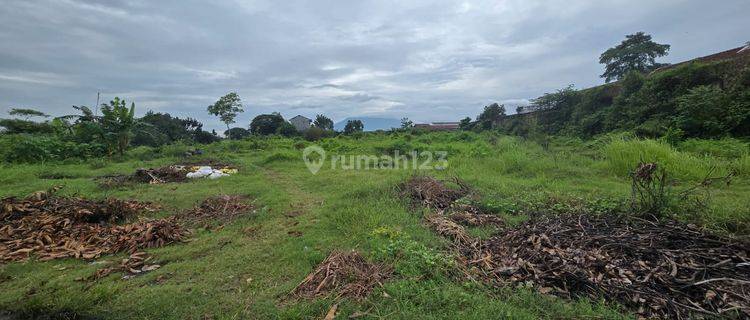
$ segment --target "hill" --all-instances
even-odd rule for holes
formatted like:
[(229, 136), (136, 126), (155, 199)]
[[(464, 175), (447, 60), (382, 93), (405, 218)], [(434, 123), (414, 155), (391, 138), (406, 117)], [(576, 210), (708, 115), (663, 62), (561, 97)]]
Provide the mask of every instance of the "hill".
[(565, 88), (533, 100), (531, 106), (526, 107), (526, 113), (508, 116), (501, 126), (501, 131), (524, 136), (536, 133), (571, 135), (585, 137), (616, 131), (634, 131), (638, 136), (653, 137), (668, 136), (675, 139), (696, 137), (713, 138), (725, 136), (750, 137), (750, 49), (740, 47), (711, 55), (660, 68), (647, 75), (633, 73), (616, 82), (581, 90)]

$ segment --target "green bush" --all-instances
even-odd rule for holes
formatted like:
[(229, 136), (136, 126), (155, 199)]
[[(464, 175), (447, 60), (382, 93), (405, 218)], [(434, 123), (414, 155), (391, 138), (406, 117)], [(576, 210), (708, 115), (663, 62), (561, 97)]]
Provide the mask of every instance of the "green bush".
[(56, 137), (20, 135), (13, 135), (3, 137), (3, 160), (9, 162), (25, 162), (29, 163), (34, 162), (57, 161), (72, 158), (88, 159), (94, 157), (100, 157), (107, 154), (107, 148), (102, 144), (78, 143), (67, 141), (63, 141)]

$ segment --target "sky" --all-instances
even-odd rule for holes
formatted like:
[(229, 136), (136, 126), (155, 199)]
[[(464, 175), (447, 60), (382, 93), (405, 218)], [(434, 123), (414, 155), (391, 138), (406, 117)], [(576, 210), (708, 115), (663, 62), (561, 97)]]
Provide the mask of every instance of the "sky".
[(467, 116), (475, 117), (485, 105), (496, 102), (505, 104), (509, 111), (533, 98), (572, 84), (581, 89), (603, 83), (598, 55), (638, 30), (651, 34), (656, 42), (672, 45), (670, 55), (658, 61), (674, 63), (741, 46), (750, 40), (750, 0), (696, 1), (681, 0), (546, 1), (426, 1), (350, 0), (346, 1), (134, 0), (130, 1), (38, 0), (4, 0), (0, 10), (0, 118), (12, 107), (35, 108), (56, 116), (74, 113), (73, 105), (95, 106), (98, 91), (103, 103), (116, 96), (135, 102), (138, 115), (150, 110), (201, 120), (209, 130), (225, 128), (219, 120), (206, 112), (206, 107), (233, 90), (241, 96), (246, 111), (237, 118), (236, 126), (247, 127), (252, 116), (277, 111), (287, 118), (300, 114), (311, 118), (322, 113), (335, 120), (360, 116), (397, 118), (407, 117), (416, 122), (454, 121)]

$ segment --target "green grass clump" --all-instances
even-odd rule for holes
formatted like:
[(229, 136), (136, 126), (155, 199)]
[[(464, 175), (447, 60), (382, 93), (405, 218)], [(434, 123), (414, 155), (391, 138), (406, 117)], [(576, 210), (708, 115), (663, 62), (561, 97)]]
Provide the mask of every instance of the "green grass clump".
[(745, 156), (750, 153), (750, 144), (733, 138), (723, 138), (725, 139), (715, 140), (689, 139), (679, 143), (678, 148), (679, 150), (691, 153), (700, 156), (710, 156), (730, 159), (731, 158), (737, 158)]
[(605, 168), (611, 172), (625, 178), (641, 162), (655, 162), (664, 166), (673, 177), (688, 180), (700, 180), (712, 174), (717, 175), (725, 175), (729, 173), (729, 167), (727, 163), (716, 158), (696, 155), (676, 150), (667, 143), (654, 140), (614, 140), (605, 145), (600, 149), (605, 160)]

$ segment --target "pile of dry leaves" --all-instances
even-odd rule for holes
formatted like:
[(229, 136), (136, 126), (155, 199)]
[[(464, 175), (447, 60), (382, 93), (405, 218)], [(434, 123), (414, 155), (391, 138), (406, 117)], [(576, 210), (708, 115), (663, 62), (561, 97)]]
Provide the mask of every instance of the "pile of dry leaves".
[[(470, 237), (464, 227), (482, 220), (479, 216), (474, 219), (467, 216), (480, 213), (471, 210), (441, 211), (426, 217), (427, 223), (440, 234), (453, 240), (464, 264), (491, 284), (532, 286), (541, 292), (570, 298), (582, 296), (598, 299), (603, 297), (629, 307), (643, 317), (686, 318), (702, 315), (722, 317), (750, 317), (750, 243), (709, 233), (694, 226), (674, 221), (649, 221), (631, 217), (615, 216), (596, 216), (581, 214), (558, 216), (538, 216), (516, 227), (502, 227), (496, 236), (483, 240)], [(414, 200), (424, 199), (416, 196)]]
[(0, 261), (16, 261), (28, 259), (32, 255), (42, 260), (72, 257), (76, 258), (93, 259), (103, 254), (126, 251), (133, 252), (142, 248), (158, 247), (174, 242), (182, 241), (189, 233), (173, 219), (143, 220), (129, 224), (119, 225), (115, 223), (143, 212), (155, 210), (154, 206), (148, 203), (112, 199), (100, 200), (90, 200), (72, 197), (59, 197), (47, 192), (40, 192), (24, 199), (6, 198), (1, 200), (0, 223)]
[(356, 251), (344, 252), (334, 251), (290, 293), (294, 297), (311, 298), (328, 295), (332, 293), (336, 293), (336, 298), (345, 297), (360, 299), (365, 297), (377, 286), (382, 286), (384, 281), (392, 275), (392, 269), (385, 265), (370, 263)]
[(468, 193), (468, 189), (463, 182), (457, 179), (455, 182), (461, 187), (458, 189), (448, 188), (444, 183), (431, 177), (425, 176), (414, 176), (400, 185), (401, 195), (410, 199), (414, 205), (420, 205), (428, 208), (440, 210), (449, 208), (455, 201)]

